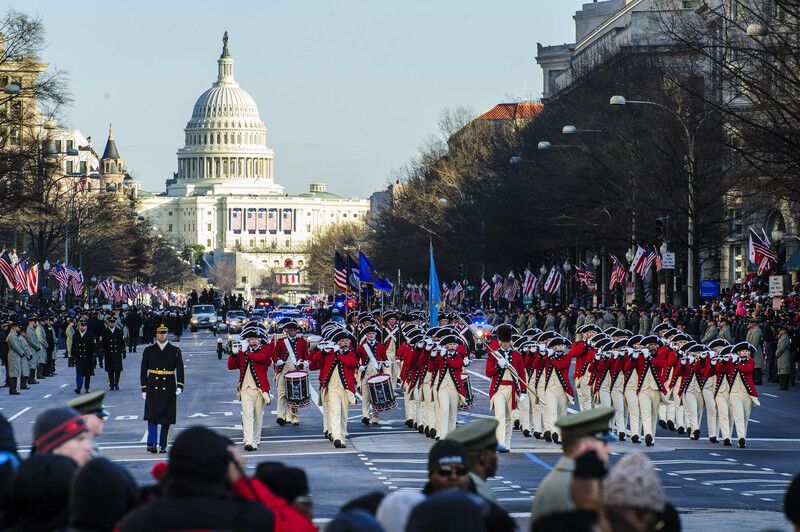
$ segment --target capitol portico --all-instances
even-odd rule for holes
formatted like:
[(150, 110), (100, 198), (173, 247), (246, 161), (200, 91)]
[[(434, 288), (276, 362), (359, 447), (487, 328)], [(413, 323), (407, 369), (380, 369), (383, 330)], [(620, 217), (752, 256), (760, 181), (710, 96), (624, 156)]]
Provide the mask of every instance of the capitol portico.
[(274, 181), (274, 152), (267, 145), (267, 129), (260, 118), (256, 101), (234, 80), (234, 60), (229, 51), (226, 31), (218, 64), (217, 80), (197, 100), (185, 129), (185, 145), (177, 151), (178, 170), (166, 182), (166, 192), (159, 194), (140, 193), (140, 211), (165, 238), (178, 244), (203, 246), (209, 254), (209, 262), (234, 262), (239, 289), (244, 290), (257, 285), (262, 277), (273, 275), (279, 283), (292, 285), (297, 292), (306, 290), (303, 268), (308, 260), (303, 251), (309, 240), (328, 225), (338, 222), (364, 221), (369, 208), (369, 201), (355, 198), (343, 198), (327, 192), (325, 183), (310, 184), (308, 192), (295, 195), (286, 194), (283, 187)]

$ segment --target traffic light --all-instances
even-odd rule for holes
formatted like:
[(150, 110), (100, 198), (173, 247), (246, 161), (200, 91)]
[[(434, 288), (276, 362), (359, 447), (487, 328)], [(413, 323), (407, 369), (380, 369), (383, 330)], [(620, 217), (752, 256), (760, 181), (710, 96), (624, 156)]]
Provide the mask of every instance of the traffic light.
[(664, 240), (664, 220), (661, 218), (657, 218), (655, 223), (656, 229), (656, 241), (660, 241)]

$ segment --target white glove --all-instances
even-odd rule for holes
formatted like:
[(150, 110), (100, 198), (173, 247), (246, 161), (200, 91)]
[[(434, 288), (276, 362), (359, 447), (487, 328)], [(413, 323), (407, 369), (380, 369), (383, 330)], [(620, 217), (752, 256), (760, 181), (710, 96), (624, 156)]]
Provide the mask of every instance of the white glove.
[(710, 363), (712, 364), (710, 365), (716, 365), (717, 361), (716, 359), (712, 359)]
[(429, 339), (425, 339), (425, 346), (429, 348), (429, 349), (433, 347), (434, 345), (434, 343), (432, 339), (428, 338)]
[(285, 361), (278, 359), (275, 363), (276, 366), (283, 366), (285, 363)]
[(687, 361), (686, 359), (682, 359), (681, 362), (682, 365), (686, 365)]
[(391, 362), (387, 360), (383, 362), (384, 367), (388, 367), (387, 368), (391, 366)]
[(507, 365), (507, 360), (503, 358), (499, 358), (497, 361), (497, 365), (501, 368), (505, 368)]
[(339, 345), (338, 344), (334, 346), (332, 350), (335, 354), (336, 353), (340, 352), (341, 349)]
[(425, 344), (425, 342), (424, 341), (420, 341), (415, 344), (416, 348), (422, 348)]
[(470, 357), (465, 357), (463, 361), (463, 366), (465, 367), (469, 366), (469, 365), (471, 361)]
[(431, 351), (430, 349), (429, 355), (431, 358), (435, 358), (437, 355), (438, 350), (436, 349), (432, 349)]
[(637, 351), (632, 354), (632, 358), (637, 359), (638, 359), (640, 353)]
[(271, 393), (262, 391), (262, 396), (264, 400), (265, 405), (270, 405), (273, 399), (273, 397)]
[(183, 390), (182, 388), (178, 387), (175, 392), (176, 396), (182, 395), (181, 394)]
[(142, 392), (142, 399), (145, 400), (146, 400), (146, 394), (147, 396), (146, 392)]
[(738, 363), (740, 359), (741, 358), (737, 355), (731, 355), (731, 359), (734, 363)]
[(365, 371), (366, 367), (367, 366), (361, 365), (358, 367), (358, 371), (361, 372)]

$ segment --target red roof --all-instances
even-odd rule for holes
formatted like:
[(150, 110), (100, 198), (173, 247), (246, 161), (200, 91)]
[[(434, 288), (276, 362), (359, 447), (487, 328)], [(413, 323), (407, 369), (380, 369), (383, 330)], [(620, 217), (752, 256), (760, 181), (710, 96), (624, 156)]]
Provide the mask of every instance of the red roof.
[(543, 108), (543, 103), (527, 102), (519, 103), (502, 103), (497, 105), (487, 112), (479, 116), (477, 120), (520, 120), (533, 119)]

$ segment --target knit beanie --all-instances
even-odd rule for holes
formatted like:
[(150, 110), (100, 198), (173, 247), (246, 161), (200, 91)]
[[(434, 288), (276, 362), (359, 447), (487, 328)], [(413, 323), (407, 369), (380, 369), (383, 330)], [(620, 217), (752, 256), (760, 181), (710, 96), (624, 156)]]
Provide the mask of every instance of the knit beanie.
[(665, 498), (658, 475), (651, 461), (643, 453), (630, 453), (625, 456), (612, 468), (603, 482), (603, 498), (606, 505), (613, 507), (628, 507), (644, 509), (659, 513), (664, 510)]
[(138, 488), (133, 478), (127, 470), (105, 458), (99, 457), (91, 460), (81, 468), (72, 479), (69, 501), (69, 523), (71, 527), (96, 530), (112, 530), (125, 514), (138, 504), (140, 496)]
[(229, 464), (232, 459), (231, 455), (227, 448), (233, 442), (226, 438), (205, 427), (195, 426), (187, 429), (178, 435), (173, 444), (169, 454), (168, 473), (170, 480), (185, 484), (191, 483), (210, 484), (223, 484), (227, 474)]
[(85, 423), (81, 415), (73, 408), (65, 406), (47, 410), (41, 413), (35, 421), (33, 429), (34, 449), (36, 453), (48, 453), (70, 439), (74, 438), (87, 431)]
[(281, 466), (258, 469), (256, 471), (256, 477), (263, 483), (276, 495), (290, 503), (294, 502), (297, 497), (309, 494), (309, 487), (305, 471), (299, 468)]
[(441, 466), (448, 465), (462, 465), (466, 466), (467, 462), (466, 454), (463, 445), (456, 441), (445, 439), (437, 442), (433, 445), (429, 453), (428, 466), (428, 470), (429, 474), (436, 470)]
[(5, 507), (7, 511), (6, 519), (11, 528), (32, 531), (43, 531), (65, 528), (68, 522), (68, 502), (71, 479), (78, 467), (73, 460), (65, 456), (50, 454), (36, 454), (24, 461), (6, 488)]
[(383, 527), (386, 532), (405, 532), (407, 523), (412, 510), (417, 505), (426, 500), (426, 497), (420, 492), (401, 492), (397, 491), (389, 494), (382, 500), (376, 512), (376, 518)]

